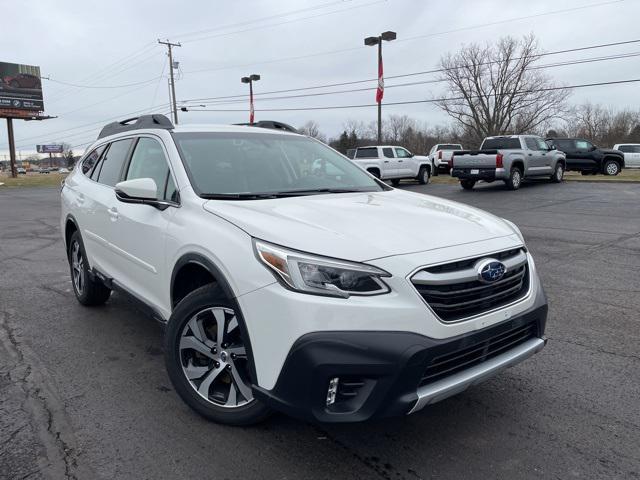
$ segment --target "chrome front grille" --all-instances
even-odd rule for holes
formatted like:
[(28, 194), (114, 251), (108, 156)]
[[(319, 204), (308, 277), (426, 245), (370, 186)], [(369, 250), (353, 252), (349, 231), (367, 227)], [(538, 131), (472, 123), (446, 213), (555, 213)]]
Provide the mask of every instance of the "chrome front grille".
[[(526, 253), (521, 247), (481, 257), (473, 258), (425, 268), (414, 274), (411, 278), (412, 283), (431, 309), (445, 322), (460, 321), (510, 304), (526, 296), (529, 289), (529, 270)], [(489, 258), (498, 260), (508, 268), (501, 280), (490, 283), (479, 281), (477, 264)]]

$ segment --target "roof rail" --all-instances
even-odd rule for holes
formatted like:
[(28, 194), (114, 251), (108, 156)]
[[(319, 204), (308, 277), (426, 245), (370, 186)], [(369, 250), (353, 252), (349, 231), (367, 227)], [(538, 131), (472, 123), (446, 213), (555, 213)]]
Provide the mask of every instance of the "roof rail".
[(164, 115), (157, 114), (135, 117), (116, 122), (110, 123), (103, 127), (98, 136), (98, 139), (114, 134), (133, 130), (144, 129), (161, 129), (172, 130), (174, 127), (173, 123)]
[(299, 133), (297, 129), (285, 123), (276, 121), (266, 120), (262, 120), (264, 121), (260, 121), (252, 123), (240, 123), (234, 125), (245, 126), (251, 126), (263, 128), (288, 131), (294, 133)]

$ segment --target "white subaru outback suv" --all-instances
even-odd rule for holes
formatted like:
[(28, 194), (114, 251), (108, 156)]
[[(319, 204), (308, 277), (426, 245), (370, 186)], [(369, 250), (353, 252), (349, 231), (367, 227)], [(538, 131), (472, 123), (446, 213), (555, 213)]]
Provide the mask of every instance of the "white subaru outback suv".
[(543, 349), (547, 302), (533, 261), (515, 224), (468, 206), (430, 196), (393, 189), (320, 142), (298, 134), (247, 126), (174, 126), (165, 116), (153, 115), (107, 125), (63, 184), (61, 221), (75, 295), (84, 306), (104, 304), (114, 289), (129, 295), (166, 326), (165, 354), (167, 371), (177, 392), (191, 408), (210, 420), (230, 424), (251, 424), (263, 419), (274, 409), (300, 418), (328, 422), (352, 422), (377, 417), (408, 414), (457, 393)]

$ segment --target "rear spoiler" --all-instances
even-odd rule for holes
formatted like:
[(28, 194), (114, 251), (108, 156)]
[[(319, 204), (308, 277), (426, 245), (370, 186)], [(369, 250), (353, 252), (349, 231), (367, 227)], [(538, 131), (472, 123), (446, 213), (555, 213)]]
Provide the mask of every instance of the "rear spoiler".
[(461, 150), (455, 151), (453, 152), (453, 156), (458, 155), (471, 155), (486, 154), (490, 155), (493, 154), (497, 154), (500, 152), (496, 149), (487, 149), (485, 150)]

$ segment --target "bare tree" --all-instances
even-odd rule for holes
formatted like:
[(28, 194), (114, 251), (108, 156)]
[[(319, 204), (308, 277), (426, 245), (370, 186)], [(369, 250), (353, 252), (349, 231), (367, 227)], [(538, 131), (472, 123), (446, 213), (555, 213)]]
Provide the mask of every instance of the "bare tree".
[(320, 132), (320, 128), (317, 122), (310, 120), (303, 125), (303, 126), (298, 129), (300, 133), (317, 139), (323, 142), (326, 142), (326, 136)]
[(519, 40), (511, 37), (502, 38), (496, 45), (481, 46), (474, 43), (465, 47), (455, 54), (448, 54), (441, 59), (442, 74), (441, 79), (447, 83), (448, 88), (444, 98), (437, 102), (438, 106), (454, 119), (464, 130), (477, 139), (491, 135), (528, 133), (542, 128), (563, 114), (566, 100), (570, 91), (557, 85), (540, 69), (532, 65), (539, 57), (540, 52), (534, 35), (528, 35)]

